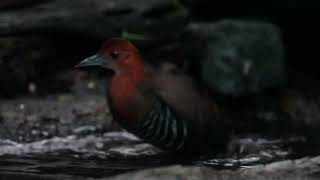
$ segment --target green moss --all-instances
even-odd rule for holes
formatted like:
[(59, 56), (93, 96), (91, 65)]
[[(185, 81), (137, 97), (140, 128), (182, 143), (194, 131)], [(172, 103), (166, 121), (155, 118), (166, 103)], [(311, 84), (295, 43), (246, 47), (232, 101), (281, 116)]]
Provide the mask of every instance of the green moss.
[(124, 38), (131, 40), (147, 40), (147, 37), (143, 34), (129, 32), (125, 30), (123, 30), (121, 36)]

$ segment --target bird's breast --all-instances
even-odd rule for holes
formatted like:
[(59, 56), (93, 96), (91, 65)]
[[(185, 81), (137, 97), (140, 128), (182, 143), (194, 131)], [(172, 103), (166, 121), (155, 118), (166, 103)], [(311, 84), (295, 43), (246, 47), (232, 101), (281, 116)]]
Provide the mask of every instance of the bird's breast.
[(137, 90), (135, 86), (129, 78), (113, 78), (109, 83), (107, 86), (107, 93), (109, 104), (113, 113), (119, 117), (115, 119), (118, 121), (122, 124), (126, 126), (131, 126), (135, 124), (138, 119), (137, 114), (138, 110), (137, 103)]

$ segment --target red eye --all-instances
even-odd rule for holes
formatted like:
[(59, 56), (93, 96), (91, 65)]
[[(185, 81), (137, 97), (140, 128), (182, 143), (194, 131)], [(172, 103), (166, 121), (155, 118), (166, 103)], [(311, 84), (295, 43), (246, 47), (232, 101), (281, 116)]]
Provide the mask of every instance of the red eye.
[(113, 59), (117, 59), (119, 55), (117, 51), (112, 51), (110, 55)]

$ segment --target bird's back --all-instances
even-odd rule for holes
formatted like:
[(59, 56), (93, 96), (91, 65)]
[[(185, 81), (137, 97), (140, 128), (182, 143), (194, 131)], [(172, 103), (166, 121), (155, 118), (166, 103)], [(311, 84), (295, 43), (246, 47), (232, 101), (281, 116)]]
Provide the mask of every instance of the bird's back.
[[(139, 116), (138, 125), (131, 129), (132, 132), (148, 142), (164, 149), (177, 151), (194, 152), (200, 152), (209, 150), (214, 152), (224, 147), (228, 139), (227, 135), (225, 122), (220, 117), (220, 113), (217, 106), (207, 92), (198, 85), (192, 78), (188, 76), (171, 64), (164, 62), (161, 66), (156, 68), (151, 66), (146, 71), (146, 78), (138, 87), (139, 94), (137, 100), (141, 102), (136, 105), (144, 110), (143, 116)], [(145, 105), (147, 102), (148, 106)]]

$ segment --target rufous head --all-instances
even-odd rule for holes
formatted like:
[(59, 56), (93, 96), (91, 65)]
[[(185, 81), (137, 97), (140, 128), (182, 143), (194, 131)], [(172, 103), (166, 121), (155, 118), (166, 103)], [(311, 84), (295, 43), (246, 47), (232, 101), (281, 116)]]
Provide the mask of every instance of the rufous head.
[(102, 46), (98, 53), (85, 59), (78, 64), (75, 68), (80, 68), (92, 66), (96, 66), (111, 70), (118, 74), (122, 72), (129, 72), (137, 70), (143, 68), (143, 63), (138, 49), (129, 41), (125, 39), (119, 38), (113, 38), (106, 41)]

